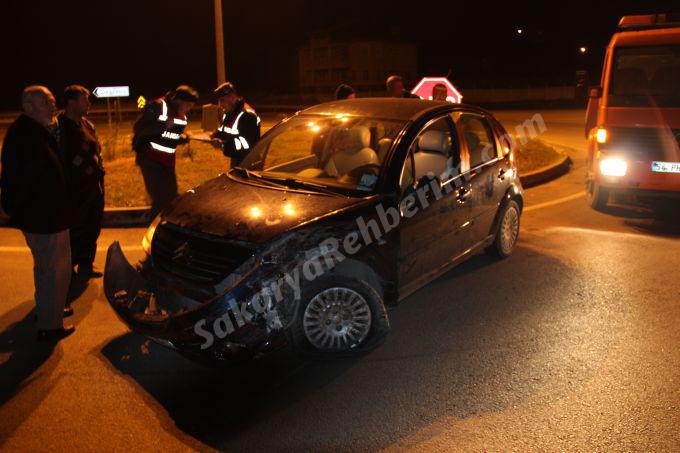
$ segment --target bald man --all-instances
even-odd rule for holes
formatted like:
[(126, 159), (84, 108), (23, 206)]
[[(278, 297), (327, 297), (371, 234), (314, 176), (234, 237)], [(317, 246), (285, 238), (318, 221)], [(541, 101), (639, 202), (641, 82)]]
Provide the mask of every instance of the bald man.
[(38, 341), (55, 341), (69, 335), (75, 330), (72, 325), (64, 326), (63, 317), (73, 314), (72, 308), (66, 308), (68, 290), (71, 279), (71, 255), (69, 235), (70, 207), (70, 198), (57, 140), (49, 130), (54, 128), (56, 109), (54, 95), (45, 87), (36, 85), (25, 88), (22, 94), (22, 113), (8, 129), (2, 148), (2, 165), (0, 181), (2, 207), (9, 217), (11, 224), (22, 231), (33, 257), (36, 308), (38, 327)]

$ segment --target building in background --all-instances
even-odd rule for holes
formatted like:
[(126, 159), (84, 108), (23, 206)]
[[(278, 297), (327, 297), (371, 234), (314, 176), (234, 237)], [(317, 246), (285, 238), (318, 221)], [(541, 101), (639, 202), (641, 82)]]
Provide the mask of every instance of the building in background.
[(417, 47), (413, 44), (399, 41), (374, 39), (344, 40), (334, 39), (327, 35), (318, 35), (311, 38), (308, 44), (299, 49), (299, 85), (301, 93), (319, 95), (322, 99), (326, 95), (331, 96), (340, 83), (348, 83), (358, 91), (359, 96), (376, 96), (384, 94), (386, 77), (392, 74), (400, 74), (409, 88), (417, 80)]

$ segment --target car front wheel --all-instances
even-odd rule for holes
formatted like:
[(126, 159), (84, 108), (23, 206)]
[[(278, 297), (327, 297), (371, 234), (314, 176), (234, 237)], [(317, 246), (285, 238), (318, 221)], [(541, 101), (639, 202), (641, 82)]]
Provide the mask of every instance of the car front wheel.
[(343, 356), (372, 349), (384, 339), (389, 329), (389, 323), (384, 305), (379, 292), (366, 282), (352, 278), (335, 275), (326, 278), (322, 277), (316, 280), (303, 290), (303, 299), (298, 311), (298, 317), (291, 331), (294, 346), (301, 352), (314, 353), (324, 356)]

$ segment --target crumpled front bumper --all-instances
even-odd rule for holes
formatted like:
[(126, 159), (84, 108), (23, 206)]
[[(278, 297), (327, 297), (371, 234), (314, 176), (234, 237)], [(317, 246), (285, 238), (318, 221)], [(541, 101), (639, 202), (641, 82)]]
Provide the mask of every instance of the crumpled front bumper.
[(278, 348), (286, 344), (286, 338), (283, 329), (273, 330), (267, 326), (266, 320), (255, 317), (239, 328), (222, 338), (215, 337), (210, 346), (206, 348), (206, 338), (197, 333), (196, 325), (210, 326), (219, 318), (227, 315), (233, 304), (233, 300), (246, 300), (251, 287), (249, 283), (262, 277), (260, 269), (256, 267), (221, 293), (204, 302), (190, 301), (190, 308), (172, 312), (166, 310), (164, 302), (165, 298), (187, 298), (164, 287), (159, 287), (152, 277), (153, 272), (145, 272), (131, 265), (126, 258), (118, 242), (113, 242), (108, 249), (104, 277), (104, 290), (107, 300), (118, 316), (132, 331), (142, 334), (163, 345), (171, 348), (192, 359), (200, 361), (241, 361)]

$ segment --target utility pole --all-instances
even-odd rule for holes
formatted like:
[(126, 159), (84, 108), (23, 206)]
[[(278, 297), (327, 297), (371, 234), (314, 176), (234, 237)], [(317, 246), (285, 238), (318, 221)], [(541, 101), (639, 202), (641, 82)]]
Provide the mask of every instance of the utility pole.
[(223, 28), (222, 11), (222, 0), (214, 0), (215, 30), (216, 53), (217, 81), (218, 85), (226, 82), (224, 48)]

